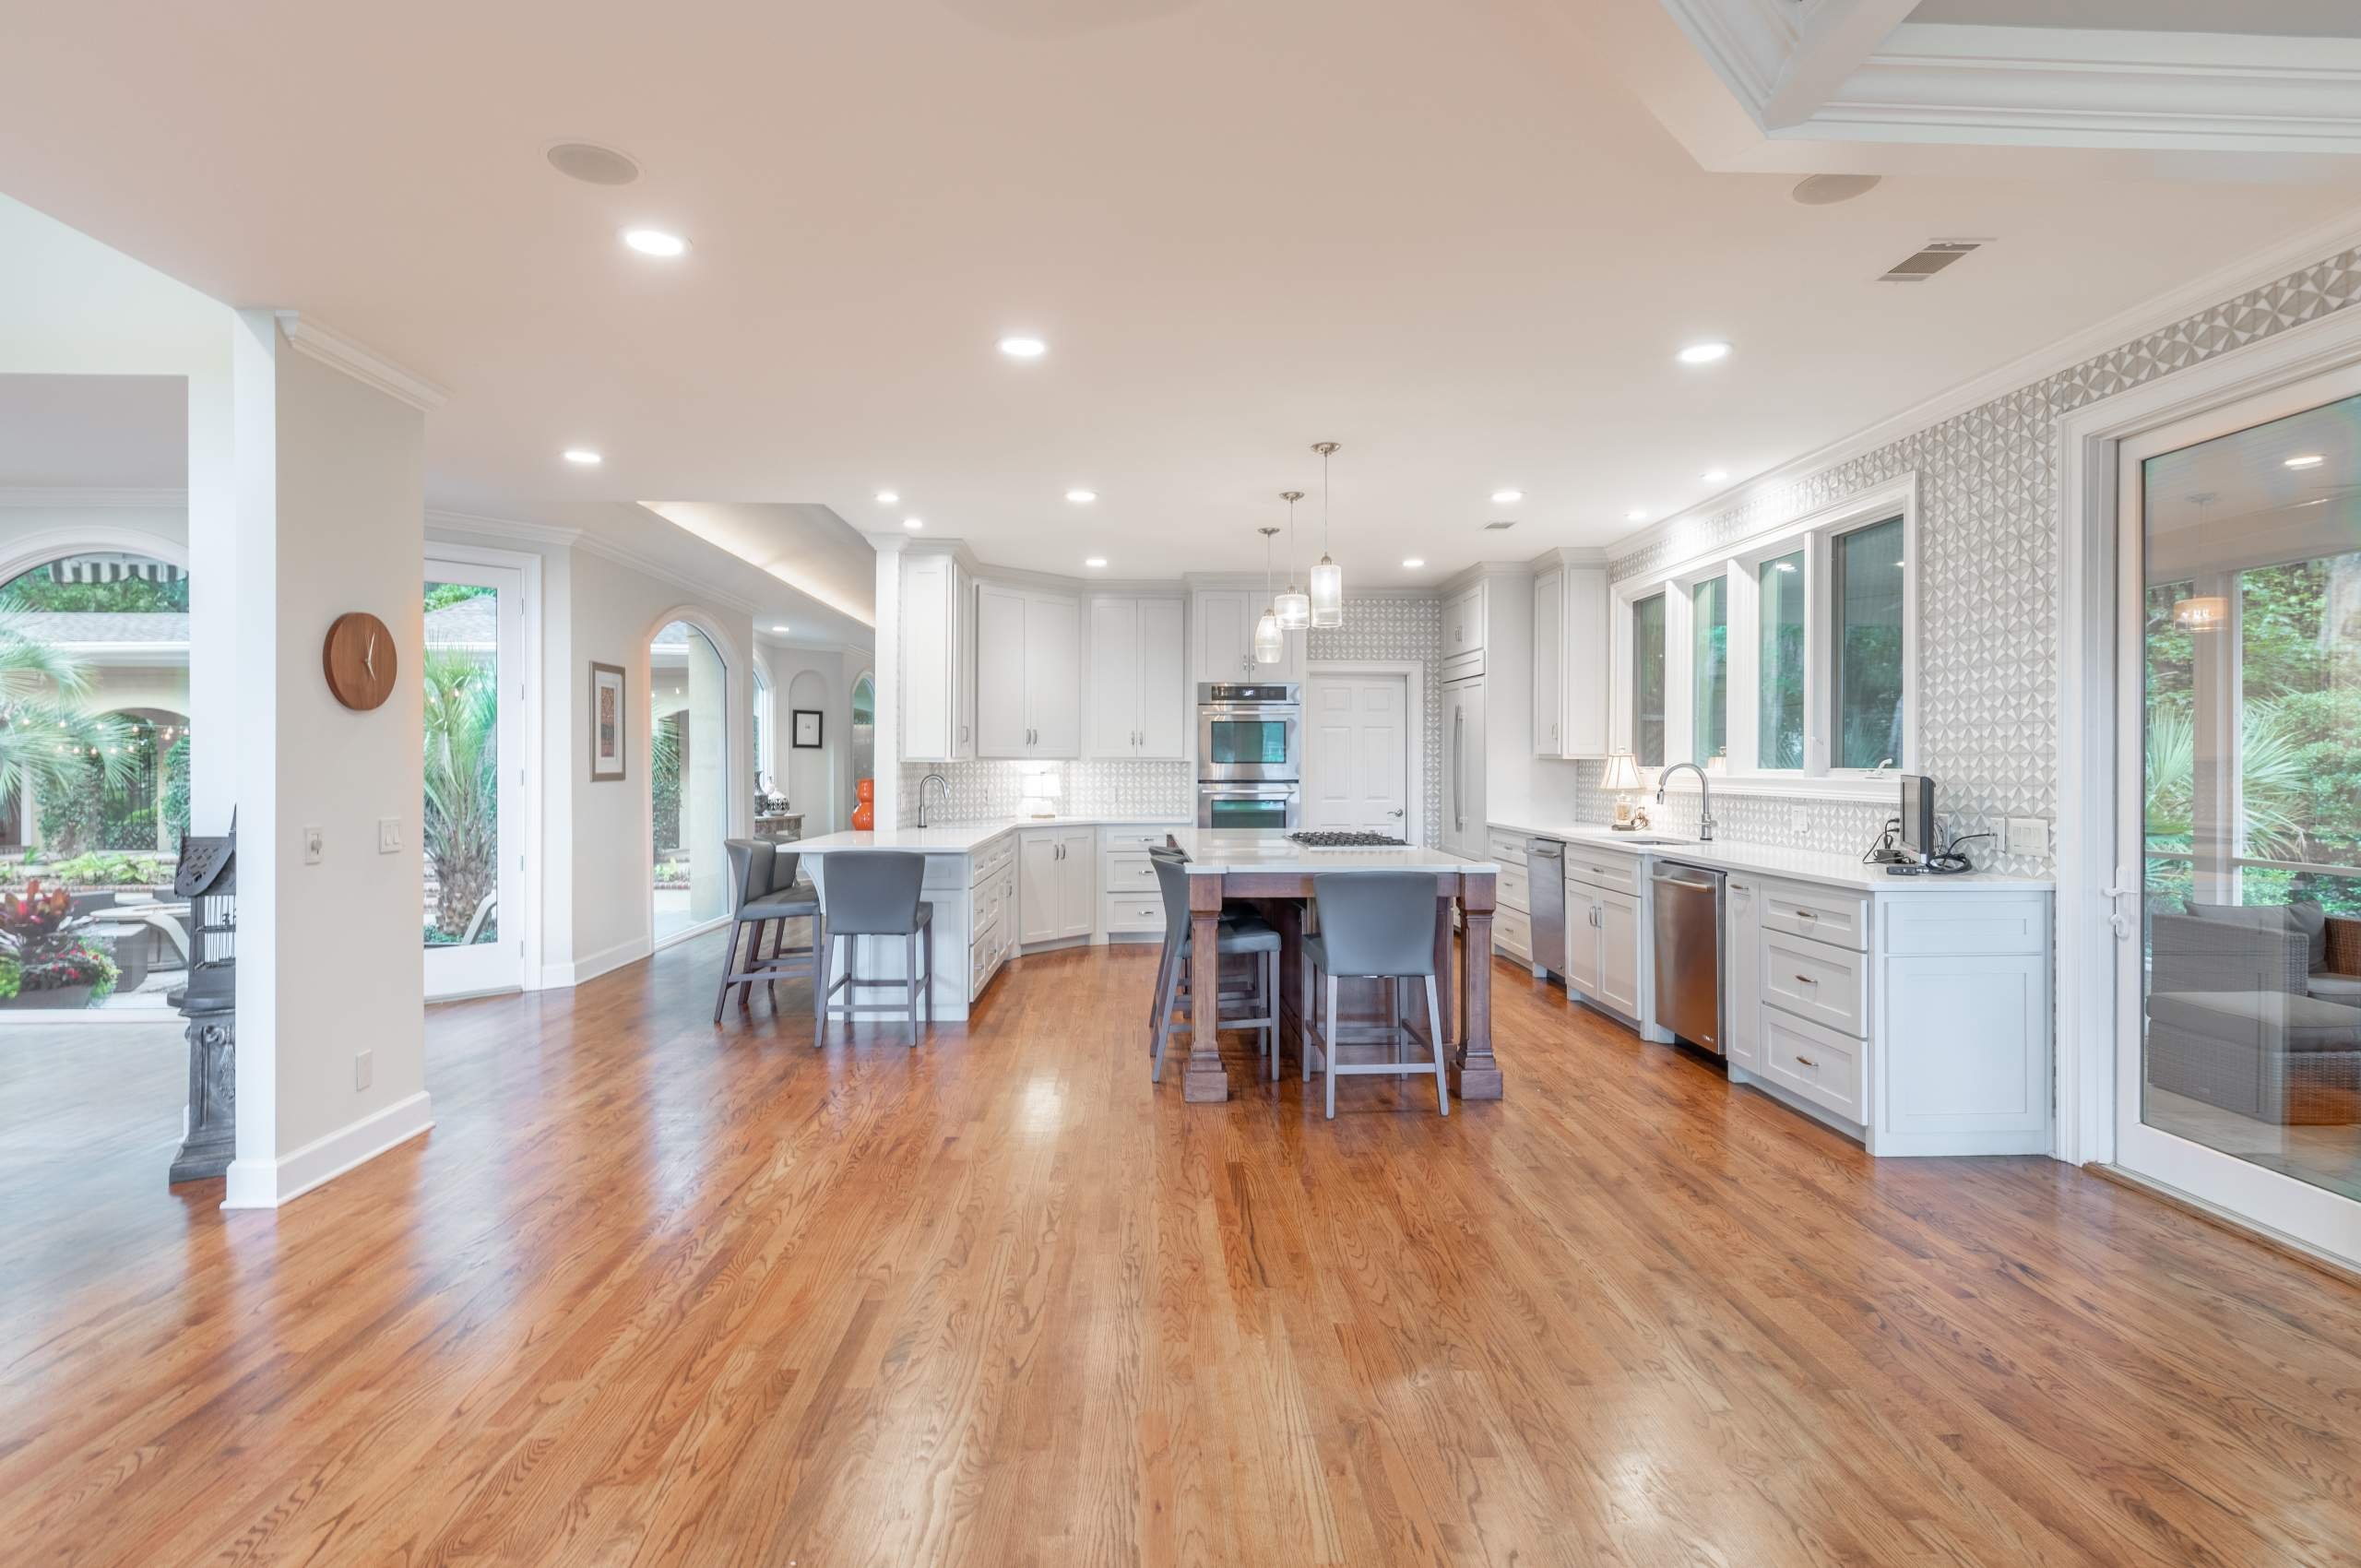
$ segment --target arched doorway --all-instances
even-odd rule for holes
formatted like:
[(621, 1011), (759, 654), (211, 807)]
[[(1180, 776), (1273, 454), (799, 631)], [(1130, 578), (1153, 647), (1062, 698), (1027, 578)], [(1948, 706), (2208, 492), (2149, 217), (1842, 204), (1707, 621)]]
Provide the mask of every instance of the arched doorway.
[(730, 809), (727, 666), (716, 643), (702, 628), (678, 618), (658, 628), (649, 647), (652, 938), (658, 945), (728, 914), (725, 851)]

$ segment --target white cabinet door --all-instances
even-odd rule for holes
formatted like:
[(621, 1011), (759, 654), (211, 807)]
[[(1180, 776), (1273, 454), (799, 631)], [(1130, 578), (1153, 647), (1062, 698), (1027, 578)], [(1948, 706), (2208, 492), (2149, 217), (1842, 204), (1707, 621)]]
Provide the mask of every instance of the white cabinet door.
[(1096, 853), (1096, 830), (1089, 827), (1063, 829), (1058, 835), (1057, 870), (1060, 891), (1060, 911), (1057, 934), (1061, 937), (1088, 936), (1096, 921), (1097, 857)]
[(1444, 719), (1443, 848), (1454, 854), (1480, 859), (1488, 830), (1484, 806), (1485, 716), (1482, 682), (1462, 682), (1447, 685)]
[(1560, 755), (1569, 757), (1603, 757), (1608, 753), (1609, 664), (1608, 568), (1601, 566), (1568, 568), (1560, 624), (1562, 683)]
[(1038, 757), (1072, 758), (1080, 754), (1080, 603), (1075, 600), (1048, 595), (1029, 594), (1026, 602), (1025, 679), (1026, 719), (1034, 736), (1028, 754)]
[(1141, 600), (1133, 599), (1093, 598), (1089, 606), (1088, 700), (1085, 741), (1086, 755), (1093, 758), (1130, 758), (1137, 755), (1140, 716)]
[(1589, 888), (1570, 885), (1566, 895), (1567, 951), (1564, 956), (1564, 972), (1570, 991), (1596, 998), (1601, 996), (1601, 941), (1598, 894)]
[(1023, 592), (983, 583), (976, 588), (977, 622), (977, 754), (985, 757), (1021, 757), (1030, 754), (1029, 726), (1026, 718), (1026, 600)]
[(1640, 974), (1640, 900), (1631, 895), (1604, 891), (1596, 894), (1599, 913), (1599, 998), (1609, 1006), (1635, 1020), (1640, 1016), (1641, 979)]
[(1249, 594), (1242, 590), (1207, 590), (1196, 592), (1193, 600), (1195, 618), (1195, 678), (1197, 682), (1234, 682), (1253, 678), (1248, 661), (1252, 624), (1249, 617)]
[(1018, 852), (1017, 924), (1019, 944), (1026, 944), (1056, 940), (1062, 932), (1061, 922), (1064, 918), (1064, 897), (1060, 858), (1061, 836), (1057, 830), (1042, 829), (1021, 833)]
[(1447, 659), (1453, 655), (1482, 650), (1484, 643), (1484, 618), (1483, 613), (1485, 585), (1480, 583), (1448, 600), (1446, 607), (1442, 652)]
[(1757, 901), (1758, 885), (1749, 877), (1732, 875), (1726, 879), (1723, 955), (1724, 968), (1724, 1049), (1729, 1065), (1758, 1072), (1760, 1024), (1760, 956), (1758, 946)]
[(1561, 695), (1565, 672), (1563, 636), (1564, 573), (1553, 570), (1537, 576), (1533, 588), (1532, 732), (1536, 754), (1547, 757), (1561, 756), (1563, 744)]
[(955, 563), (945, 554), (905, 558), (902, 580), (902, 642), (905, 662), (902, 712), (904, 758), (915, 761), (948, 761), (956, 755), (958, 708), (955, 622), (953, 615)]
[(1148, 599), (1138, 601), (1138, 729), (1142, 738), (1135, 754), (1144, 759), (1181, 760), (1188, 754), (1193, 698), (1187, 683), (1183, 602), (1176, 599)]

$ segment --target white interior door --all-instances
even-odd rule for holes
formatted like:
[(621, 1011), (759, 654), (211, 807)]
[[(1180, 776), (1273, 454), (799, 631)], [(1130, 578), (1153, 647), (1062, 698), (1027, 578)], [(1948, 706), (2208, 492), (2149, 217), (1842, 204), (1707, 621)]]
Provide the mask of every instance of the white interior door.
[(2361, 1263), (2361, 967), (2345, 938), (2361, 931), (2361, 374), (2348, 372), (2126, 442), (2121, 451), (2117, 672), (2117, 1161), (2124, 1168), (2349, 1263)]
[(516, 568), (432, 558), (425, 563), (424, 667), (425, 788), (419, 829), (424, 861), (423, 915), (425, 990), (429, 999), (520, 989), (524, 977), (524, 818), (527, 748), (524, 732), (524, 579)]
[(1382, 833), (1408, 839), (1407, 772), (1409, 751), (1406, 678), (1400, 675), (1330, 675), (1314, 677), (1304, 683), (1303, 826), (1311, 829), (1355, 829)]

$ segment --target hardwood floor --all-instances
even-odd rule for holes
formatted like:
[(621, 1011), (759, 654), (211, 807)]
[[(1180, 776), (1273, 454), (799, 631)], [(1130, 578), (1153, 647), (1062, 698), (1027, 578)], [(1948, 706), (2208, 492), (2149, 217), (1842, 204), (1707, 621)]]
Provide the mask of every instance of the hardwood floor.
[(801, 983), (712, 1029), (718, 936), (565, 992), (438, 1008), (428, 1028), (436, 1130), (276, 1214), (219, 1212), (218, 1182), (166, 1194), (159, 1151), (125, 1175), (17, 1165), (0, 1219), (0, 1558), (13, 1564), (2319, 1564), (2361, 1562), (2361, 1293), (2142, 1196), (2041, 1159), (1889, 1162), (1496, 968), (1496, 1037), (1509, 1098), (1434, 1115), (1431, 1086), (1347, 1083), (1333, 1123), (1294, 1081), (1247, 1087), (1243, 1037), (1226, 1041), (1240, 1091), (1225, 1106), (1184, 1105), (1177, 1073), (1151, 1090), (1141, 1033), (1153, 951), (1078, 949), (1015, 962), (966, 1028), (941, 1028), (915, 1053), (886, 1026), (813, 1051)]

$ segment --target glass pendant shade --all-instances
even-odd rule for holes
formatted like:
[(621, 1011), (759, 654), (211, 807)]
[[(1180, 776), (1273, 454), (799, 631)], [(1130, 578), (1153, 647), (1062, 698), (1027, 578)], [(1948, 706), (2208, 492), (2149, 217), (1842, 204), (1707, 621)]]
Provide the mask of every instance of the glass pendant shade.
[(1301, 631), (1313, 624), (1312, 600), (1290, 583), (1287, 588), (1275, 596), (1272, 605), (1277, 628), (1283, 631)]
[(1330, 628), (1341, 626), (1343, 596), (1341, 568), (1325, 553), (1311, 570), (1309, 601), (1310, 624), (1312, 627)]
[(1266, 609), (1257, 622), (1252, 637), (1253, 657), (1258, 664), (1275, 665), (1283, 660), (1285, 650), (1281, 625), (1274, 610)]

